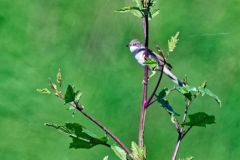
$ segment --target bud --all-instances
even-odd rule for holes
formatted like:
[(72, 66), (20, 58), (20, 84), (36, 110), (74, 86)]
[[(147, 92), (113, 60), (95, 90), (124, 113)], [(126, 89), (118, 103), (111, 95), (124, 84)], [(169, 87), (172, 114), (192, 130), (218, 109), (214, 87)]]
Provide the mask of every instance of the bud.
[(57, 74), (57, 82), (61, 88), (62, 85), (62, 75), (60, 67)]
[(51, 79), (49, 79), (50, 85), (50, 86), (53, 90), (57, 90), (57, 85), (53, 83)]

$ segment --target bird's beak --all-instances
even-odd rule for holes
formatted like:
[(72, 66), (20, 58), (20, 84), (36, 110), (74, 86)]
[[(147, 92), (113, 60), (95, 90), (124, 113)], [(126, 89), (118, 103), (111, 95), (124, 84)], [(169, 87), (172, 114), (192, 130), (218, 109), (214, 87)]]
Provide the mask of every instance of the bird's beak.
[(126, 47), (129, 47), (129, 44), (127, 44)]

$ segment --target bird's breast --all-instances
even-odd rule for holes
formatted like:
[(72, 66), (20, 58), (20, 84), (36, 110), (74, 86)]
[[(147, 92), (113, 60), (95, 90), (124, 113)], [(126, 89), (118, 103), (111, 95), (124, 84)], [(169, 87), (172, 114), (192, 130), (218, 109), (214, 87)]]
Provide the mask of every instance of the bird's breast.
[(142, 51), (140, 52), (136, 54), (135, 53), (135, 58), (140, 65), (144, 66), (143, 62), (144, 63), (145, 62), (144, 55), (144, 51)]

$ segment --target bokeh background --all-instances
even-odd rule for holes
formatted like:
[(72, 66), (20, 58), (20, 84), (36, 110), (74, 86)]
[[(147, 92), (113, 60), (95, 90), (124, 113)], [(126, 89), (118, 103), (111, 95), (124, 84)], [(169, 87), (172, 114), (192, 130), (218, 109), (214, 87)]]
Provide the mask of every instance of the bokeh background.
[[(0, 138), (0, 160), (78, 160), (93, 160), (102, 159), (106, 154), (111, 159), (117, 159), (110, 150), (100, 146), (95, 147), (90, 150), (68, 150), (70, 139), (64, 135), (44, 126), (45, 122), (63, 123), (68, 122), (78, 122), (100, 135), (105, 134), (77, 112), (73, 118), (72, 114), (62, 102), (54, 97), (37, 94), (36, 88), (48, 87), (48, 77), (55, 78), (58, 68), (62, 68), (65, 89), (68, 83), (73, 84), (83, 92), (82, 102), (85, 106), (86, 111), (101, 121), (117, 135), (129, 146), (131, 141), (137, 141), (138, 122), (142, 92), (142, 84), (143, 70), (136, 63), (125, 45), (133, 38), (143, 39), (142, 21), (129, 14), (119, 14), (112, 11), (134, 3), (130, 0), (114, 1), (90, 0), (0, 0)], [(204, 80), (208, 80), (208, 87), (218, 95), (223, 102), (223, 108), (219, 108), (215, 101), (209, 98), (201, 98), (196, 101), (190, 111), (192, 113), (203, 111), (216, 116), (216, 124), (202, 128), (194, 128), (183, 142), (179, 154), (179, 158), (193, 156), (198, 160), (230, 160), (240, 158), (240, 125), (239, 110), (240, 80), (239, 45), (240, 29), (239, 25), (240, 5), (240, 0), (213, 0), (209, 1), (195, 0), (157, 0), (161, 11), (161, 15), (150, 22), (150, 45), (153, 49), (158, 44), (166, 50), (167, 46), (167, 40), (178, 31), (180, 32), (180, 41), (174, 54), (168, 58), (174, 67), (174, 73), (181, 79), (187, 74), (192, 85), (198, 85)], [(177, 137), (175, 129), (170, 120), (168, 114), (156, 104), (148, 110), (146, 121), (145, 141), (148, 149), (148, 160), (155, 160), (160, 159), (165, 160), (170, 159)], [(183, 100), (181, 96), (169, 97), (177, 112), (183, 113)], [(165, 76), (161, 88), (174, 86)], [(157, 79), (152, 79), (152, 84)]]

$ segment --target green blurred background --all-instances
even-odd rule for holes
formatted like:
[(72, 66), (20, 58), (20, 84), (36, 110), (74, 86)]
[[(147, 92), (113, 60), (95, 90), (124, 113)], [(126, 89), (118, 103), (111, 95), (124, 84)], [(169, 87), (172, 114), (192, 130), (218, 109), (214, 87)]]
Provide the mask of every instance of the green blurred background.
[[(78, 160), (93, 160), (102, 159), (105, 155), (109, 155), (111, 160), (116, 158), (111, 151), (101, 146), (94, 147), (90, 150), (68, 150), (70, 139), (54, 130), (46, 128), (43, 124), (47, 122), (61, 123), (66, 122), (79, 122), (93, 131), (101, 135), (105, 134), (81, 115), (77, 113), (73, 119), (71, 112), (66, 110), (63, 102), (53, 97), (36, 93), (36, 88), (48, 87), (48, 77), (55, 78), (58, 68), (62, 67), (65, 89), (68, 83), (73, 84), (83, 92), (82, 102), (88, 112), (109, 127), (124, 142), (129, 145), (131, 141), (137, 141), (138, 122), (142, 92), (142, 84), (143, 70), (136, 63), (125, 45), (134, 37), (143, 39), (142, 22), (129, 14), (119, 14), (112, 11), (127, 5), (134, 3), (130, 0), (114, 1), (91, 0), (0, 0), (0, 138), (0, 160)], [(190, 111), (191, 113), (202, 111), (216, 115), (216, 124), (203, 128), (194, 128), (183, 142), (178, 156), (182, 158), (193, 155), (197, 160), (231, 160), (240, 158), (240, 120), (239, 116), (240, 74), (239, 55), (240, 19), (240, 0), (213, 0), (209, 1), (195, 0), (159, 0), (161, 14), (150, 23), (150, 45), (152, 49), (157, 43), (167, 50), (167, 40), (178, 31), (180, 32), (180, 41), (175, 54), (170, 56), (169, 60), (174, 67), (174, 73), (182, 78), (187, 74), (192, 84), (197, 85), (203, 80), (207, 80), (209, 88), (215, 92), (223, 100), (223, 106), (220, 110), (218, 106), (211, 98), (201, 98), (196, 101)], [(170, 121), (168, 114), (157, 105), (153, 105), (147, 113), (145, 137), (149, 160), (169, 160), (171, 156), (177, 137), (174, 127)], [(183, 112), (183, 98), (179, 95), (170, 99), (177, 112)], [(164, 78), (161, 88), (174, 86), (168, 79)]]

